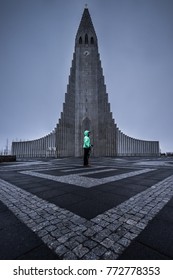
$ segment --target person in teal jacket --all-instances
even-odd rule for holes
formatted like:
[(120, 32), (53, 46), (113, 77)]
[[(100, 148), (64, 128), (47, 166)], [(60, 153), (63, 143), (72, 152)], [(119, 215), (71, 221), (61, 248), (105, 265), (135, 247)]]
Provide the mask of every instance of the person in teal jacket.
[(84, 166), (88, 166), (88, 161), (90, 154), (91, 146), (92, 146), (90, 142), (90, 136), (89, 138), (90, 131), (86, 130), (84, 132), (84, 142), (83, 146), (84, 152)]

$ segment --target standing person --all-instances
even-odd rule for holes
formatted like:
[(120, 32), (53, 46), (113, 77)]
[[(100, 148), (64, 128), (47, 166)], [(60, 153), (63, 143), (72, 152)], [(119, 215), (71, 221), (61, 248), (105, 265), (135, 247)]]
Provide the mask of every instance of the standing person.
[(90, 132), (91, 131), (85, 130), (84, 133), (84, 142), (83, 146), (84, 152), (84, 165), (85, 167), (88, 166), (88, 160), (90, 155), (91, 145), (89, 136)]

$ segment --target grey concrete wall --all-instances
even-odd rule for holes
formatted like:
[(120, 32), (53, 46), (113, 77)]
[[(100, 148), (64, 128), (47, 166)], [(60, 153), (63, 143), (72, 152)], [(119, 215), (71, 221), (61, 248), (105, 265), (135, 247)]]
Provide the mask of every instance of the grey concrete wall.
[(123, 133), (118, 129), (120, 128), (116, 128), (116, 132), (117, 136), (116, 138), (117, 144), (117, 156), (158, 156), (160, 155), (160, 151), (159, 142), (157, 141), (150, 141), (135, 139), (128, 136)]
[(27, 141), (12, 142), (12, 155), (16, 155), (17, 158), (34, 157), (54, 157), (56, 156), (55, 145), (55, 138), (56, 132), (54, 129), (54, 131), (44, 137), (35, 140)]

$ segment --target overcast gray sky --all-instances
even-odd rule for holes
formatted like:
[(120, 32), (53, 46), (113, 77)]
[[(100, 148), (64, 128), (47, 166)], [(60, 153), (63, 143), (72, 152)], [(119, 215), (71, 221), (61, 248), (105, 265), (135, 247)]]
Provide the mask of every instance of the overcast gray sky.
[(159, 140), (162, 152), (173, 151), (173, 104), (173, 0), (167, 0), (41, 0), (0, 0), (0, 152), (6, 145), (6, 140), (29, 140), (39, 138), (47, 134), (53, 130), (60, 116), (65, 96), (74, 48), (75, 37), (86, 2), (98, 37), (99, 49), (109, 100), (115, 121), (124, 133), (135, 138), (147, 140)]

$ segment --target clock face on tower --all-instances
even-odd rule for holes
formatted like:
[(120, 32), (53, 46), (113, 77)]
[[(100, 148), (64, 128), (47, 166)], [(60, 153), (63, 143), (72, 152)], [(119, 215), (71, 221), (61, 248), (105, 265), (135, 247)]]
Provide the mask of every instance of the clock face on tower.
[(88, 51), (84, 51), (83, 55), (84, 53), (84, 56), (87, 56), (91, 53)]

